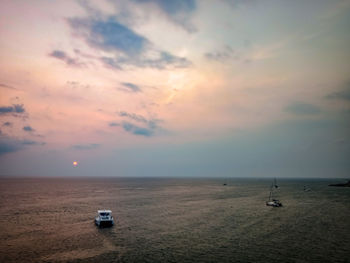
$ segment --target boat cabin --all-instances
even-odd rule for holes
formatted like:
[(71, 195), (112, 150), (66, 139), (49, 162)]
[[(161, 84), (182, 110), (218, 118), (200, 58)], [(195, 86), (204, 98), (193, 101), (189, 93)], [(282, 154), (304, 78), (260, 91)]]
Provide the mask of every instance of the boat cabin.
[(112, 211), (110, 210), (98, 210), (97, 213), (97, 215), (95, 219), (95, 224), (98, 226), (112, 226), (114, 224), (114, 220), (112, 215)]

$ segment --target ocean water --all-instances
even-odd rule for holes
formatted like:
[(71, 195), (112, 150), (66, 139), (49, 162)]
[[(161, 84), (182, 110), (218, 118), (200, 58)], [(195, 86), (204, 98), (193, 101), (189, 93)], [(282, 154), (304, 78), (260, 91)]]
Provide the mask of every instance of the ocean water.
[[(331, 187), (327, 184), (342, 181), (333, 179), (325, 180), (287, 179), (279, 180), (278, 196), (284, 206), (280, 208), (266, 207), (265, 202), (269, 193), (269, 187), (272, 181), (267, 179), (207, 179), (115, 178), (111, 179), (85, 178), (22, 179), (0, 178), (0, 262), (350, 262), (350, 188)], [(93, 222), (96, 211), (103, 208), (112, 210), (116, 223), (112, 228), (97, 228)], [(312, 191), (307, 192), (303, 191), (304, 185), (308, 185)]]

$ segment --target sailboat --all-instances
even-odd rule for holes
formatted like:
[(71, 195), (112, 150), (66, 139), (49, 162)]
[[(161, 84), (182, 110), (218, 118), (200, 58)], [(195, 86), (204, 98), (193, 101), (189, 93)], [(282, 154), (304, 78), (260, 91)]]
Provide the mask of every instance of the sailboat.
[(306, 185), (304, 185), (304, 191), (307, 192), (311, 191), (311, 189)]
[(266, 205), (268, 206), (277, 207), (282, 207), (282, 203), (277, 199), (274, 198), (274, 189), (277, 189), (278, 187), (276, 180), (276, 178), (275, 178), (273, 183), (272, 184), (270, 188), (270, 192), (268, 201), (266, 201)]

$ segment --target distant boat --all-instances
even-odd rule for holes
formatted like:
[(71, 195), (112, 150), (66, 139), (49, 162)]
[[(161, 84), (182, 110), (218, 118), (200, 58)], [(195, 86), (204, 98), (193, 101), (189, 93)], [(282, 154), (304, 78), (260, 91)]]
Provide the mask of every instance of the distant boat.
[(279, 200), (274, 197), (274, 189), (277, 189), (278, 187), (276, 180), (276, 178), (275, 178), (273, 183), (272, 184), (270, 188), (270, 192), (268, 201), (266, 201), (266, 205), (268, 206), (277, 207), (282, 207), (282, 203)]
[(312, 190), (306, 185), (304, 185), (304, 191), (307, 192)]
[(113, 226), (114, 224), (114, 220), (112, 215), (112, 211), (110, 210), (98, 210), (97, 213), (97, 215), (95, 219), (95, 224), (100, 227), (105, 226)]

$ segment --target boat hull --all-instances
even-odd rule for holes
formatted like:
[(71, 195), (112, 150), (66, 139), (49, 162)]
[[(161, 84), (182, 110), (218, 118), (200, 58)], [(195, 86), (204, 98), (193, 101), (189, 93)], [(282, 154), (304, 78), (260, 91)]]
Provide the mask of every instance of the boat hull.
[(282, 207), (282, 203), (281, 203), (278, 201), (270, 201), (266, 202), (267, 207), (268, 206), (277, 207)]
[(114, 225), (114, 221), (113, 219), (111, 220), (103, 220), (95, 219), (95, 224), (99, 227), (110, 227)]

